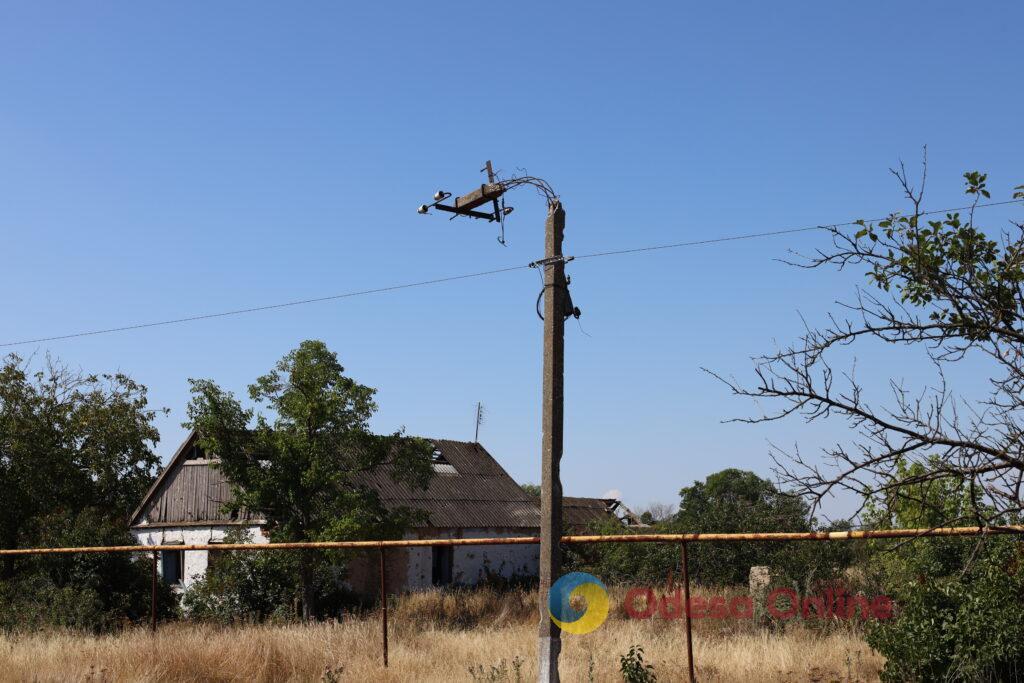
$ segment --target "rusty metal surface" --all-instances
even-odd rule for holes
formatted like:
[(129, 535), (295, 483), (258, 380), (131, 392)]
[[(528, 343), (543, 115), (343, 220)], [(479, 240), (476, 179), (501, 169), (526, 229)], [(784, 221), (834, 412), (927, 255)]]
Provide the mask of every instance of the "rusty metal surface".
[(158, 583), (158, 552), (153, 550), (151, 558), (151, 602), (150, 609), (151, 631), (155, 632), (157, 628), (157, 605)]
[(696, 682), (694, 666), (692, 627), (690, 608), (690, 581), (688, 563), (688, 555), (687, 542), (680, 543), (680, 560), (683, 588), (684, 593), (683, 598), (683, 613), (685, 625), (685, 630), (687, 653), (688, 673), (690, 683)]
[(383, 664), (385, 668), (388, 667), (388, 615), (387, 592), (386, 573), (385, 550), (382, 546), (379, 551), (380, 555), (380, 595), (382, 614), (382, 634), (383, 656)]
[[(794, 541), (828, 541), (895, 538), (970, 536), (1009, 534), (1024, 534), (1024, 525), (994, 527), (965, 527), (819, 532), (641, 534), (591, 536), (562, 536), (559, 542), (563, 544), (661, 542), (667, 543), (696, 542), (736, 542), (759, 541), (771, 542)], [(367, 549), (402, 547), (512, 545), (539, 544), (539, 537), (520, 537), (494, 538), (426, 539), (280, 543), (254, 544), (226, 544), (97, 546), (50, 548), (0, 549), (0, 556), (88, 553), (212, 550), (216, 551), (235, 550), (241, 551), (358, 548)]]

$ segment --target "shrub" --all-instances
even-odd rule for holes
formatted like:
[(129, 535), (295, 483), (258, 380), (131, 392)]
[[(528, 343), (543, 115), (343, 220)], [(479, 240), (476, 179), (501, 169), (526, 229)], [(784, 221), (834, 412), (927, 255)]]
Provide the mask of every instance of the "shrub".
[(629, 651), (620, 657), (620, 672), (622, 675), (624, 683), (656, 683), (656, 678), (653, 665), (644, 662), (643, 656), (644, 652), (643, 647), (634, 645), (630, 647)]
[(491, 665), (488, 669), (481, 664), (469, 667), (468, 671), (472, 680), (489, 683), (522, 683), (523, 679), (522, 674), (523, 659), (517, 655), (512, 659), (511, 666), (503, 659), (496, 665)]
[[(902, 543), (891, 549), (882, 541), (871, 542), (872, 553), (864, 574), (896, 602), (896, 618), (872, 625), (868, 632), (868, 643), (888, 659), (882, 678), (888, 681), (919, 680), (954, 680), (963, 681), (1018, 680), (1024, 675), (1024, 626), (1019, 617), (1019, 606), (1024, 598), (1024, 544), (1018, 536), (968, 538), (932, 537)], [(879, 528), (929, 528), (949, 525), (949, 520), (988, 519), (991, 524), (1020, 524), (1019, 515), (998, 516), (972, 487), (965, 491), (956, 483), (927, 477), (924, 463), (897, 464), (899, 476), (916, 482), (867, 505), (867, 522)]]
[[(124, 553), (108, 554), (82, 554), (31, 556), (17, 561), (9, 578), (0, 582), (0, 630), (25, 631), (53, 627), (98, 632), (145, 620), (149, 617), (151, 589), (150, 565), (146, 559)], [(133, 540), (125, 529), (92, 510), (86, 509), (73, 516), (53, 515), (40, 522), (40, 540), (43, 547), (116, 545), (132, 545)], [(158, 589), (158, 616), (165, 617), (172, 613), (173, 596), (162, 583)]]
[[(869, 625), (867, 642), (888, 659), (881, 678), (886, 681), (922, 681), (945, 680), (969, 681), (1018, 680), (1024, 675), (1024, 621), (1020, 617), (1020, 606), (1024, 600), (1024, 546), (1019, 539), (1003, 537), (988, 540), (976, 551), (973, 541), (928, 539), (916, 541), (912, 553), (900, 558), (904, 571), (898, 572), (899, 582), (890, 586), (897, 608), (896, 618)], [(965, 571), (938, 576), (924, 574), (910, 575), (914, 569), (936, 568), (937, 556), (947, 556), (956, 549), (968, 556), (964, 563)]]
[[(296, 618), (301, 592), (296, 578), (299, 568), (299, 551), (220, 551), (220, 558), (209, 566), (203, 578), (192, 585), (182, 596), (181, 609), (183, 616), (222, 623), (276, 621), (289, 621)], [(347, 590), (343, 583), (343, 561), (328, 554), (317, 556), (314, 566), (313, 584), (321, 616), (338, 616), (343, 608), (359, 603), (358, 599)], [(224, 536), (227, 543), (242, 543), (248, 540), (244, 533), (235, 531)]]

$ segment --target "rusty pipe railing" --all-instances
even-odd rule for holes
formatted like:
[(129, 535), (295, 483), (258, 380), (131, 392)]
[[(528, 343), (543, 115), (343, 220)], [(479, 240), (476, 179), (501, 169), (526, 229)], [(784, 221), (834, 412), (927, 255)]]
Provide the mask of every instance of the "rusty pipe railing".
[[(661, 542), (668, 543), (696, 542), (787, 541), (827, 541), (869, 539), (972, 536), (1007, 534), (1024, 534), (1024, 525), (985, 527), (956, 527), (818, 532), (714, 533), (592, 535), (561, 536), (561, 544)], [(0, 556), (95, 553), (212, 550), (222, 551), (298, 550), (303, 549), (366, 549), (445, 546), (504, 545), (539, 544), (539, 537), (507, 537), (501, 538), (417, 539), (370, 541), (334, 541), (269, 543), (168, 545), (85, 546), (81, 547), (0, 549)]]
[[(1024, 525), (982, 527), (956, 527), (818, 532), (716, 533), (587, 535), (561, 537), (561, 544), (662, 542), (680, 544), (682, 578), (685, 597), (684, 607), (688, 671), (690, 681), (696, 681), (692, 646), (692, 629), (689, 611), (690, 578), (688, 568), (687, 544), (691, 542), (729, 542), (840, 541), (844, 540), (940, 537), (962, 537), (1009, 534), (1024, 534)], [(508, 538), (418, 539), (366, 541), (300, 542), (227, 544), (92, 546), (81, 547), (0, 549), (0, 556), (20, 556), (89, 553), (152, 552), (152, 568), (151, 629), (156, 630), (157, 560), (159, 551), (192, 551), (197, 550), (246, 551), (318, 549), (380, 549), (380, 593), (382, 608), (383, 666), (388, 667), (388, 626), (385, 552), (387, 548), (450, 546), (507, 545), (540, 544), (540, 537), (508, 537)]]

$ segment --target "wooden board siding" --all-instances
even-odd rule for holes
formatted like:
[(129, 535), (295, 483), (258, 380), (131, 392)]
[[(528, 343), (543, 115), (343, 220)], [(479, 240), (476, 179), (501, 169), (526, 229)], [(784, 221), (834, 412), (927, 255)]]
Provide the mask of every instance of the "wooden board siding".
[(243, 510), (235, 514), (226, 513), (222, 507), (232, 500), (230, 486), (219, 469), (208, 460), (183, 461), (166, 476), (158, 489), (141, 512), (146, 525), (164, 524), (227, 523), (251, 523), (259, 521), (259, 517)]

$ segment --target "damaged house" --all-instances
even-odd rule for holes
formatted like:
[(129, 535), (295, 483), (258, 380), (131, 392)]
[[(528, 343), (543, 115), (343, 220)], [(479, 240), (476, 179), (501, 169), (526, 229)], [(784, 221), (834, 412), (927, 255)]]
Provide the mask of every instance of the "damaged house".
[[(426, 522), (408, 531), (406, 538), (472, 538), (533, 536), (539, 534), (539, 500), (524, 491), (481, 444), (448, 440), (435, 440), (434, 474), (426, 491), (395, 483), (383, 471), (367, 476), (363, 483), (375, 490), (388, 508), (404, 506), (425, 512)], [(231, 487), (217, 466), (217, 459), (203, 452), (194, 431), (188, 436), (139, 504), (130, 521), (130, 530), (140, 545), (189, 545), (221, 543), (232, 529), (245, 530), (253, 543), (268, 543), (259, 511), (224, 512), (225, 505), (232, 500)], [(474, 585), (490, 576), (508, 578), (537, 575), (539, 549), (535, 544), (398, 548), (388, 551), (388, 582), (395, 591), (409, 591), (452, 584)], [(612, 499), (565, 497), (563, 521), (566, 533), (580, 532), (593, 522), (617, 518), (624, 524), (635, 524), (635, 518), (619, 501)], [(164, 580), (183, 589), (204, 575), (214, 550), (162, 551), (158, 568)], [(369, 592), (377, 583), (376, 571), (369, 562), (355, 562), (349, 566), (349, 582), (354, 589)]]

